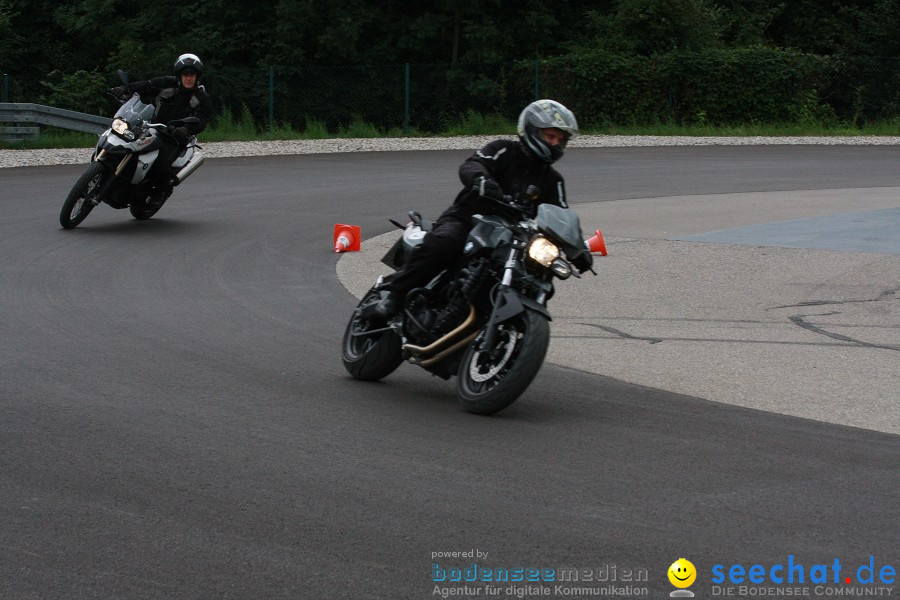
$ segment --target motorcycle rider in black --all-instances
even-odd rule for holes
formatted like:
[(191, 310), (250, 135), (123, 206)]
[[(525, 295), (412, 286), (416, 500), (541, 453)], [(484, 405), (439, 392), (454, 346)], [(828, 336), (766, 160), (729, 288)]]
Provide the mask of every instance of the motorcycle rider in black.
[[(375, 313), (385, 321), (398, 313), (407, 292), (425, 284), (459, 258), (472, 225), (471, 217), (475, 214), (490, 215), (511, 215), (501, 204), (504, 194), (523, 199), (527, 189), (532, 185), (538, 188), (539, 194), (528, 208), (534, 217), (537, 204), (548, 203), (567, 208), (563, 178), (552, 166), (563, 154), (568, 140), (579, 133), (575, 115), (559, 102), (545, 99), (531, 103), (521, 112), (518, 122), (518, 140), (501, 139), (490, 142), (463, 162), (459, 169), (459, 176), (463, 186), (452, 205), (443, 212), (406, 263), (383, 288), (386, 292), (375, 308)], [(590, 268), (594, 259), (586, 251), (575, 260), (575, 265), (582, 273)]]
[(163, 203), (172, 192), (172, 184), (169, 174), (169, 168), (184, 148), (190, 134), (198, 134), (205, 129), (213, 111), (211, 99), (204, 87), (199, 83), (203, 72), (203, 63), (196, 54), (187, 53), (179, 56), (174, 63), (174, 76), (163, 76), (113, 88), (109, 91), (117, 97), (128, 96), (135, 92), (141, 94), (148, 92), (156, 92), (154, 121), (164, 123), (191, 116), (199, 118), (199, 123), (192, 123), (173, 128), (170, 132), (177, 143), (164, 140), (159, 152), (159, 156), (154, 166), (154, 176), (159, 184), (152, 202)]

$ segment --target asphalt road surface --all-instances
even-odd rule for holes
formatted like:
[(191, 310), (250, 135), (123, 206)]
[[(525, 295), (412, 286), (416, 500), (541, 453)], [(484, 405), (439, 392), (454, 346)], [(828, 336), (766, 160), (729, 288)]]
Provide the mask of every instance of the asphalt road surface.
[[(0, 598), (531, 598), (663, 598), (674, 590), (666, 571), (681, 556), (697, 566), (696, 597), (746, 597), (798, 588), (803, 598), (833, 597), (840, 588), (898, 595), (898, 531), (900, 328), (898, 227), (900, 152), (897, 147), (769, 146), (573, 149), (559, 165), (586, 231), (603, 230), (610, 256), (596, 258), (597, 278), (563, 282), (554, 301), (550, 360), (518, 403), (491, 418), (465, 414), (455, 402), (453, 385), (408, 364), (380, 383), (356, 382), (340, 365), (339, 342), (359, 290), (374, 278), (382, 236), (411, 208), (435, 217), (457, 192), (456, 168), (469, 151), (360, 153), (209, 160), (149, 222), (135, 222), (127, 212), (99, 206), (77, 230), (61, 231), (56, 220), (63, 200), (84, 166), (0, 168), (0, 495)], [(359, 224), (367, 241), (359, 254), (334, 255), (331, 236), (334, 223)], [(495, 574), (518, 570), (526, 581), (494, 581)]]

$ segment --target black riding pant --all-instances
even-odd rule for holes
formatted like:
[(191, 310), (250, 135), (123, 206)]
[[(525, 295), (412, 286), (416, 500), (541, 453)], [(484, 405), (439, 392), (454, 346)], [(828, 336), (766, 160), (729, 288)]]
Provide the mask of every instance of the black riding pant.
[(159, 148), (159, 153), (152, 170), (156, 180), (162, 183), (168, 183), (171, 178), (171, 165), (177, 159), (184, 147), (176, 143), (167, 141), (164, 141)]
[(412, 252), (404, 266), (400, 269), (386, 287), (402, 297), (412, 289), (426, 284), (439, 273), (453, 264), (462, 254), (466, 239), (472, 226), (469, 221), (452, 216), (440, 216), (431, 230), (426, 234), (421, 245)]

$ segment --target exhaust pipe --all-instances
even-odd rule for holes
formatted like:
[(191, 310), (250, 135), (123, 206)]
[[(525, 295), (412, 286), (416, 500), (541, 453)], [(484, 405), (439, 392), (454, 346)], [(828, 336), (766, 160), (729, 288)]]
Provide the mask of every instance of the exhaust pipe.
[(195, 149), (193, 157), (175, 176), (175, 181), (174, 185), (178, 185), (181, 183), (201, 165), (202, 165), (205, 159), (204, 155), (200, 151)]
[(426, 347), (416, 346), (418, 345), (407, 344), (402, 347), (403, 357), (416, 365), (421, 360), (429, 358), (435, 353), (442, 349), (445, 345), (451, 342), (466, 331), (476, 319), (476, 313), (474, 307), (470, 307), (470, 312), (466, 320), (456, 328), (447, 334)]
[(432, 357), (422, 361), (420, 356), (409, 360), (413, 364), (417, 364), (423, 367), (427, 367), (440, 361), (463, 348), (476, 338), (481, 331), (477, 330), (455, 344), (433, 356)]

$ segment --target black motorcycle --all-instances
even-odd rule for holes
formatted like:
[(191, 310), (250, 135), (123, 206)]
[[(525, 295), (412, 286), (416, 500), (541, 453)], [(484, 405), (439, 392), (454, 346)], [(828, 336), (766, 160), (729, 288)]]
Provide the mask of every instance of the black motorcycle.
[[(465, 410), (479, 414), (493, 414), (509, 406), (526, 390), (542, 365), (549, 344), (551, 316), (546, 305), (554, 293), (553, 279), (579, 275), (571, 263), (586, 251), (578, 216), (573, 210), (547, 204), (538, 205), (536, 211), (530, 201), (538, 195), (532, 187), (522, 204), (507, 195), (500, 216), (476, 215), (459, 263), (443, 271), (425, 286), (409, 291), (399, 314), (386, 323), (374, 313), (374, 307), (387, 292), (382, 289), (394, 274), (380, 278), (359, 302), (346, 329), (342, 346), (343, 365), (353, 377), (363, 380), (380, 380), (394, 371), (404, 359), (444, 379), (458, 375), (457, 396)], [(432, 224), (411, 211), (411, 222), (382, 260), (396, 270), (420, 243)]]

